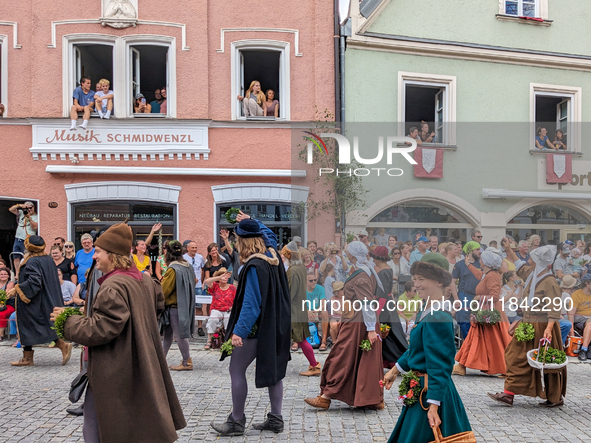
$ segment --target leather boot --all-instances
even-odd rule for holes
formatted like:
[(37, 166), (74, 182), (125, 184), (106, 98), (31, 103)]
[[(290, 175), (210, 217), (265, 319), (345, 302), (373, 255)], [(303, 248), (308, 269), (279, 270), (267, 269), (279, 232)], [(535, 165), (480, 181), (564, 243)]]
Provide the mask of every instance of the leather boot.
[(13, 366), (34, 366), (33, 358), (34, 352), (35, 351), (23, 351), (23, 358), (16, 362), (11, 362), (12, 367)]
[(299, 373), (299, 375), (304, 376), (320, 376), (321, 374), (321, 365), (322, 364), (318, 363), (315, 367), (311, 365), (309, 365), (309, 367), (307, 371)]
[(252, 425), (253, 428), (257, 430), (269, 430), (275, 433), (279, 433), (283, 432), (284, 428), (284, 422), (281, 415), (275, 415), (268, 412), (267, 419), (262, 423), (257, 423)]
[(514, 406), (513, 405), (514, 396), (503, 392), (500, 392), (495, 394), (489, 393), (486, 394), (492, 399), (499, 402), (506, 404), (510, 406)]
[(458, 375), (465, 376), (466, 374), (466, 368), (460, 364), (456, 364), (453, 368), (452, 375)]
[(180, 365), (176, 366), (170, 366), (170, 369), (176, 371), (192, 371), (193, 367), (192, 358), (189, 358), (186, 363), (182, 362), (181, 363)]
[(315, 398), (306, 398), (305, 397), (304, 402), (313, 407), (326, 410), (329, 409), (331, 403), (331, 399), (325, 399), (320, 395)]
[(211, 427), (222, 436), (238, 436), (243, 435), (245, 431), (246, 418), (244, 415), (239, 421), (235, 421), (230, 413), (226, 422), (222, 424), (217, 424), (211, 423)]
[(83, 416), (83, 405), (80, 406), (76, 408), (70, 408), (66, 409), (66, 412), (74, 416)]
[(61, 339), (58, 339), (55, 343), (55, 347), (59, 349), (62, 353), (63, 360), (62, 361), (62, 365), (66, 365), (69, 361), (70, 360), (73, 346), (72, 343), (67, 342)]

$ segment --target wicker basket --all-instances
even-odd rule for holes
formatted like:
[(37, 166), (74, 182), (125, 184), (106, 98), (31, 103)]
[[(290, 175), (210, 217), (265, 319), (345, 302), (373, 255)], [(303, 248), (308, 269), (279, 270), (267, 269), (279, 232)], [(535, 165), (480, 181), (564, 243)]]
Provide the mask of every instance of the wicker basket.
[(475, 435), (473, 431), (468, 431), (460, 433), (447, 437), (443, 437), (439, 427), (432, 428), (435, 438), (436, 439), (429, 443), (476, 443)]

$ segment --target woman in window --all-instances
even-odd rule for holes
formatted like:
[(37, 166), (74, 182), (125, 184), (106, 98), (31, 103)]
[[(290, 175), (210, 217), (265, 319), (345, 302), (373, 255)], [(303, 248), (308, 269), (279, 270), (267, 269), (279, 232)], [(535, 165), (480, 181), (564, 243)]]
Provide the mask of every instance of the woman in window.
[(535, 138), (535, 147), (538, 149), (555, 149), (554, 145), (552, 143), (548, 137), (547, 134), (547, 129), (544, 127), (538, 127), (537, 132), (538, 135)]
[(261, 90), (261, 86), (259, 81), (253, 80), (250, 85), (244, 97), (239, 95), (238, 95), (237, 99), (243, 102), (243, 108), (245, 117), (252, 116), (264, 116), (265, 114), (264, 110), (266, 107), (266, 99), (265, 95)]
[(436, 141), (436, 133), (433, 131), (429, 133), (429, 125), (426, 121), (422, 121), (420, 127), (421, 125), (421, 130), (419, 133), (420, 138), (423, 143), (435, 143)]
[(278, 119), (279, 113), (279, 102), (275, 98), (275, 93), (273, 89), (268, 89), (266, 93), (266, 102), (264, 108), (264, 116), (273, 116)]
[(134, 113), (151, 113), (151, 105), (147, 103), (145, 98), (143, 94), (139, 93), (135, 96), (134, 109)]

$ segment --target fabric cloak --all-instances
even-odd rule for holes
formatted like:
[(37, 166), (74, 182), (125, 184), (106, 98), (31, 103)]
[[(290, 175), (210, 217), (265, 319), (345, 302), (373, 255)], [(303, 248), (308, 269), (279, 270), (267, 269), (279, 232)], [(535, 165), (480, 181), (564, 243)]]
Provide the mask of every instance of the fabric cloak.
[(168, 266), (174, 269), (176, 278), (175, 284), (176, 284), (177, 305), (179, 320), (179, 339), (187, 339), (193, 337), (195, 326), (195, 298), (194, 294), (195, 280), (195, 275), (194, 270), (188, 262), (184, 263), (174, 261)]
[[(244, 300), (245, 290), (245, 282), (250, 268), (256, 269), (261, 297), (261, 314), (255, 324), (258, 336), (255, 378), (255, 384), (257, 388), (273, 386), (285, 377), (287, 364), (291, 357), (290, 352), (291, 310), (290, 293), (285, 270), (278, 257), (276, 249), (268, 248), (272, 257), (261, 254), (254, 254), (245, 262), (241, 271), (236, 295), (230, 316), (226, 332), (225, 341), (229, 340), (232, 336), (234, 328), (240, 316)], [(220, 361), (222, 361), (227, 357), (227, 353), (223, 351)]]
[(17, 326), (21, 344), (25, 346), (47, 343), (57, 340), (57, 333), (50, 328), (54, 325), (49, 318), (54, 307), (64, 307), (63, 300), (56, 267), (53, 259), (49, 256), (35, 256), (29, 258), (19, 272), (19, 282), (16, 286), (17, 293), (16, 308), (16, 313)]
[[(387, 305), (379, 316), (379, 320), (380, 324), (387, 324), (391, 328), (388, 335), (382, 344), (382, 355), (385, 367), (391, 367), (404, 353), (408, 349), (408, 345), (404, 331), (400, 322), (399, 316), (395, 306), (393, 309), (387, 309)], [(384, 298), (388, 301), (395, 301), (391, 296), (389, 291), (392, 286), (393, 276), (393, 272), (391, 268), (387, 268), (379, 271), (378, 276), (382, 282), (383, 290), (376, 286), (376, 298), (379, 300)]]
[(65, 323), (64, 334), (68, 340), (88, 346), (88, 379), (94, 393), (100, 438), (101, 443), (167, 443), (177, 440), (176, 429), (182, 429), (186, 424), (162, 348), (156, 316), (164, 310), (164, 299), (159, 283), (155, 283), (147, 274), (140, 274), (136, 267), (118, 274), (108, 273), (99, 280), (100, 288), (94, 300), (91, 316), (70, 316)]
[(302, 264), (290, 266), (287, 272), (287, 276), (291, 299), (291, 338), (294, 343), (300, 343), (308, 337), (310, 337), (307, 309), (303, 308), (303, 304), (307, 299), (307, 276), (306, 267)]

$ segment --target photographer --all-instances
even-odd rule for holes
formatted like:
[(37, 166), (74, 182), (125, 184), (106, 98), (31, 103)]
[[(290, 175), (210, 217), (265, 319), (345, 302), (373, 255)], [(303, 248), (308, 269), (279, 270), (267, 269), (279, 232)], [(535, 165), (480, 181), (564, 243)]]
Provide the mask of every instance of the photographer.
[(35, 208), (33, 202), (28, 201), (23, 204), (16, 204), (9, 208), (9, 211), (18, 216), (18, 222), (13, 249), (13, 253), (17, 253), (14, 259), (14, 265), (15, 275), (18, 275), (18, 273), (20, 262), (26, 252), (24, 242), (28, 235), (36, 235), (38, 227), (38, 216), (35, 212)]

